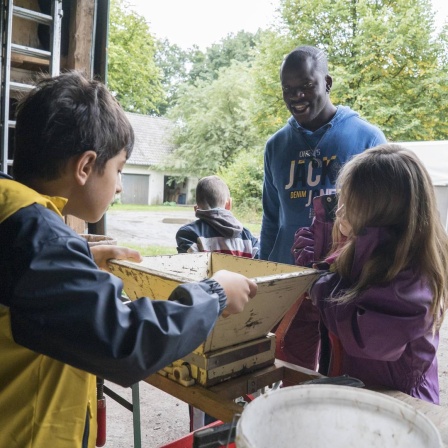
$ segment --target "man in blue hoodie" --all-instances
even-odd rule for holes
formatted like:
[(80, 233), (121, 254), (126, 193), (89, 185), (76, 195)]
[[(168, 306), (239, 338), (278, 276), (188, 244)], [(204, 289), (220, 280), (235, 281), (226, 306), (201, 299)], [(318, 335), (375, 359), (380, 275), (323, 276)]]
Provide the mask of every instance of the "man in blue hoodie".
[[(260, 258), (281, 263), (294, 264), (294, 259), (291, 253), (295, 231), (300, 227), (310, 226), (314, 214), (312, 206), (314, 196), (335, 193), (335, 181), (340, 167), (353, 156), (369, 148), (386, 142), (386, 138), (380, 129), (363, 119), (349, 107), (332, 105), (330, 94), (333, 81), (328, 72), (326, 53), (315, 47), (301, 45), (288, 54), (281, 65), (280, 77), (284, 100), (291, 115), (286, 125), (268, 139), (265, 151), (263, 196), (263, 216), (260, 240)], [(285, 358), (289, 361), (316, 370), (318, 360), (316, 347), (319, 343), (319, 315), (307, 300), (303, 302), (284, 340)]]

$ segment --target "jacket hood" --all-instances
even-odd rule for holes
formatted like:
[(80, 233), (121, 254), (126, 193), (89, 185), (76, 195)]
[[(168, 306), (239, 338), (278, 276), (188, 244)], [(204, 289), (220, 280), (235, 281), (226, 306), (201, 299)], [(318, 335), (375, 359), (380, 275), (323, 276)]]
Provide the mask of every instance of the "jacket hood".
[(1, 223), (20, 209), (36, 203), (41, 205), (56, 213), (62, 218), (62, 211), (67, 202), (67, 199), (60, 197), (53, 197), (42, 195), (36, 191), (20, 183), (13, 180), (9, 177), (5, 176), (0, 176), (0, 196), (2, 199), (2, 206), (0, 212), (0, 221)]
[(233, 215), (230, 211), (222, 208), (214, 208), (216, 209), (205, 210), (197, 209), (195, 214), (198, 219), (201, 219), (209, 224), (213, 228), (223, 236), (227, 238), (234, 238), (240, 234), (243, 230), (243, 226)]
[[(314, 132), (318, 132), (322, 129), (329, 126), (334, 127), (348, 119), (353, 117), (357, 117), (360, 115), (347, 106), (344, 106), (338, 105), (336, 113), (329, 123), (325, 124), (320, 128)], [(292, 115), (288, 120), (288, 124), (296, 130), (308, 133), (313, 133), (313, 132), (301, 126), (295, 119)]]
[(373, 253), (378, 247), (389, 243), (393, 236), (390, 230), (385, 227), (366, 227), (362, 233), (356, 237), (355, 250), (351, 275), (353, 280), (361, 274), (362, 266), (369, 260)]

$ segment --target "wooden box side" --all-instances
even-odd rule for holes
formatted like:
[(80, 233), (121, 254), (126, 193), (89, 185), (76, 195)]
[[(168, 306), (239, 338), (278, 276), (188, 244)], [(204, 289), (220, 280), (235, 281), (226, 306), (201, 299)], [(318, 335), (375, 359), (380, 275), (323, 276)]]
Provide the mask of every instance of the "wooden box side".
[(173, 290), (180, 284), (194, 281), (198, 281), (211, 276), (211, 263), (210, 254), (204, 253), (199, 254), (188, 254), (144, 257), (142, 263), (136, 263), (120, 260), (110, 260), (108, 264), (110, 269), (113, 274), (122, 279), (124, 286), (124, 291), (132, 301), (141, 297), (148, 297), (152, 299), (167, 299)]
[(206, 340), (196, 351), (200, 353), (206, 353), (263, 337), (276, 325), (296, 300), (300, 298), (317, 276), (317, 271), (310, 269), (236, 257), (222, 254), (201, 253), (203, 254), (192, 254), (152, 257), (146, 257), (143, 263), (139, 264), (116, 260), (110, 262), (111, 271), (123, 280), (125, 292), (131, 300), (141, 297), (148, 297), (152, 299), (167, 299), (171, 293), (179, 284), (199, 280), (213, 275), (214, 269), (225, 269), (254, 278), (258, 286), (258, 292), (241, 313), (224, 318), (220, 317)]
[(275, 276), (259, 278), (254, 278), (258, 286), (257, 295), (252, 299), (241, 313), (224, 318), (220, 317), (212, 331), (202, 347), (204, 352), (214, 351), (229, 346), (260, 338), (268, 334), (286, 313), (289, 309), (303, 294), (317, 277), (316, 271), (308, 270), (311, 272), (303, 273), (282, 274)]
[(152, 271), (156, 270), (167, 275), (177, 275), (189, 281), (199, 281), (208, 278), (212, 276), (212, 268), (211, 253), (207, 253), (202, 253), (153, 256), (144, 257), (143, 263), (135, 264), (134, 265), (136, 269), (144, 268)]
[(231, 255), (218, 253), (211, 253), (211, 259), (212, 275), (219, 270), (224, 269), (231, 271), (237, 272), (250, 278), (255, 277), (272, 276), (272, 275), (298, 272), (303, 271), (308, 271), (307, 268), (291, 265), (241, 257), (236, 257)]

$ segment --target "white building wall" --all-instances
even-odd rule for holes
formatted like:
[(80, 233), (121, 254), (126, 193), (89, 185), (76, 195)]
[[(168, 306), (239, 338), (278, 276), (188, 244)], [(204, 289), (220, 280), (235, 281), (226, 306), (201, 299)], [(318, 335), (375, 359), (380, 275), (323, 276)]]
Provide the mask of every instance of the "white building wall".
[(415, 152), (427, 169), (431, 177), (434, 187), (438, 208), (441, 218), (446, 230), (448, 231), (448, 140), (443, 141), (413, 142), (399, 142), (399, 144)]
[(156, 171), (151, 171), (149, 186), (149, 205), (159, 205), (163, 204), (164, 186), (164, 173)]
[(146, 166), (134, 165), (126, 164), (123, 170), (123, 174), (134, 174), (145, 175), (149, 177), (148, 188), (148, 205), (158, 205), (163, 203), (164, 181), (164, 174), (158, 171), (155, 171)]
[[(123, 170), (123, 174), (136, 174), (149, 176), (148, 189), (148, 205), (158, 205), (163, 204), (164, 194), (164, 186), (165, 176), (174, 176), (176, 174), (157, 171), (153, 170), (146, 166), (126, 164)], [(186, 187), (185, 191), (187, 204), (192, 204), (195, 202), (194, 193), (198, 180), (197, 178), (188, 178), (186, 182)]]
[(188, 178), (187, 181), (187, 186), (186, 188), (187, 192), (186, 203), (189, 204), (194, 204), (196, 203), (195, 196), (195, 192), (197, 184), (199, 179), (197, 178)]

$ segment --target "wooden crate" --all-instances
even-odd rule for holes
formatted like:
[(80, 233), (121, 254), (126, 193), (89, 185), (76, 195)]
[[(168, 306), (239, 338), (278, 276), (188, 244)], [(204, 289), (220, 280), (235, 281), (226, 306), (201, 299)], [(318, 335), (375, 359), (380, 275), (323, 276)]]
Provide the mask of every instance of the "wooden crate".
[(275, 338), (269, 332), (278, 323), (288, 310), (318, 276), (317, 271), (295, 266), (216, 253), (198, 253), (145, 257), (141, 264), (118, 260), (111, 260), (110, 265), (111, 271), (123, 280), (125, 292), (131, 300), (144, 296), (156, 299), (167, 299), (174, 288), (180, 284), (209, 278), (219, 270), (224, 269), (242, 274), (254, 280), (258, 286), (258, 292), (241, 313), (225, 318), (219, 318), (214, 328), (204, 343), (184, 360), (192, 366), (190, 370), (193, 378), (201, 384), (207, 386), (247, 371), (273, 364), (275, 355)]

